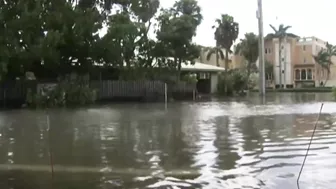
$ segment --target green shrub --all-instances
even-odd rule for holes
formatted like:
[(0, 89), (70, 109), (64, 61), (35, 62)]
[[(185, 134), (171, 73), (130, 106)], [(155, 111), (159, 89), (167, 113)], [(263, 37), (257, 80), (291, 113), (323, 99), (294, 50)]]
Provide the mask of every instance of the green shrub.
[(333, 87), (332, 90), (333, 97), (336, 99), (336, 87)]
[(85, 105), (94, 103), (96, 99), (96, 91), (90, 88), (89, 84), (89, 80), (88, 76), (78, 76), (74, 74), (71, 74), (59, 80), (55, 87), (45, 87), (40, 91), (35, 94), (33, 94), (32, 90), (28, 90), (27, 97), (27, 103), (29, 106), (40, 107), (53, 107), (72, 106)]
[[(246, 78), (246, 74), (243, 72), (239, 70), (233, 70), (229, 72), (228, 71), (228, 75), (226, 79), (226, 81), (224, 75), (220, 75), (218, 85), (218, 93), (222, 95), (232, 95), (236, 93), (238, 93), (244, 90), (245, 86)], [(225, 87), (227, 84), (227, 94), (225, 94)]]
[(181, 81), (184, 81), (191, 84), (196, 84), (198, 80), (197, 79), (197, 75), (193, 74), (187, 74), (183, 76), (182, 75)]

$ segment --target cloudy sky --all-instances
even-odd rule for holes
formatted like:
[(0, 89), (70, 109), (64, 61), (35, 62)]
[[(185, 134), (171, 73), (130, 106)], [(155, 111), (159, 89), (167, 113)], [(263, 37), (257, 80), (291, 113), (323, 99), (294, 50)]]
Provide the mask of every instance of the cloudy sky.
[[(323, 40), (336, 44), (336, 22), (333, 16), (335, 10), (336, 0), (263, 0), (264, 24), (264, 33), (266, 34), (272, 31), (268, 24), (271, 24), (277, 26), (281, 23), (292, 26), (289, 32), (296, 34), (302, 37), (315, 36)], [(211, 27), (214, 23), (215, 19), (226, 13), (232, 15), (236, 21), (240, 24), (240, 31), (239, 38), (243, 37), (244, 33), (249, 32), (253, 32), (257, 33), (258, 29), (258, 25), (256, 17), (257, 4), (257, 0), (197, 0), (202, 9), (202, 14), (204, 18), (202, 23), (199, 27), (195, 39), (196, 43), (207, 46), (213, 46), (215, 43), (213, 39), (213, 31)], [(161, 0), (161, 5), (164, 7), (169, 7), (173, 5), (174, 0)]]

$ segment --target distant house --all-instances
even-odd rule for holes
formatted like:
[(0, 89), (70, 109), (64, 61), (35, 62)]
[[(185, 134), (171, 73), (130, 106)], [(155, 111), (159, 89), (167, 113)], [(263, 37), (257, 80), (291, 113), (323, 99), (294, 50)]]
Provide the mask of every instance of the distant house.
[[(268, 35), (265, 38), (265, 47), (264, 51), (265, 55), (265, 60), (269, 62), (274, 65), (274, 78), (275, 86), (279, 86), (280, 80), (280, 73), (282, 73), (282, 85), (286, 84), (287, 87), (293, 87), (298, 88), (310, 85), (311, 86), (319, 86), (321, 81), (323, 82), (326, 78), (326, 73), (319, 64), (314, 61), (313, 55), (317, 55), (319, 51), (326, 48), (327, 42), (320, 39), (316, 37), (305, 37), (301, 38), (292, 34), (287, 36), (282, 43), (281, 52), (282, 50), (281, 66), (282, 70), (280, 71), (279, 66), (279, 43), (278, 39)], [(327, 86), (336, 86), (336, 65), (331, 65), (331, 73), (329, 81), (327, 82)]]

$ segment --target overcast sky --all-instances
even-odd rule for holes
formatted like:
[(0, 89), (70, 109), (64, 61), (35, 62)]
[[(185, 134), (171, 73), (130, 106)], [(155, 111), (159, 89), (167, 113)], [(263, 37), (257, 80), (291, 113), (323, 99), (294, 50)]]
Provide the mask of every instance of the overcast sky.
[[(268, 24), (271, 24), (277, 26), (281, 23), (292, 26), (292, 28), (288, 31), (303, 37), (315, 36), (323, 40), (336, 44), (336, 22), (333, 16), (335, 12), (336, 0), (263, 0), (264, 24), (264, 33), (266, 34), (272, 31)], [(247, 32), (258, 32), (258, 25), (256, 17), (257, 4), (257, 0), (198, 0), (199, 4), (202, 8), (203, 22), (198, 28), (197, 35), (194, 41), (199, 44), (207, 46), (211, 46), (215, 45), (213, 38), (213, 31), (211, 27), (214, 23), (215, 19), (220, 17), (221, 14), (230, 14), (239, 23), (240, 31), (239, 37), (241, 38)], [(164, 7), (169, 7), (173, 5), (174, 0), (161, 0), (161, 5)]]

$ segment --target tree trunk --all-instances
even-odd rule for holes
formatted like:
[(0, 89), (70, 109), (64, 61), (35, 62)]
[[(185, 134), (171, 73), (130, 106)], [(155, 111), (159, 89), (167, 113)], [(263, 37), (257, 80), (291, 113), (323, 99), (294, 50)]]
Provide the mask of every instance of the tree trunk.
[(227, 95), (228, 89), (227, 79), (228, 77), (228, 68), (229, 58), (228, 49), (225, 49), (225, 73), (224, 71), (225, 75), (224, 73), (225, 85), (225, 92)]
[(177, 80), (178, 83), (180, 81), (181, 71), (181, 60), (182, 59), (178, 58), (176, 59), (175, 60), (175, 64), (177, 61), (178, 67)]
[(279, 38), (279, 87), (281, 90), (282, 86), (282, 69), (281, 62), (282, 62), (281, 59), (282, 61), (281, 56), (281, 38)]
[(247, 66), (247, 76), (245, 84), (245, 87), (244, 88), (248, 90), (249, 90), (248, 85), (250, 75), (251, 71), (251, 64), (253, 64), (249, 62)]
[(327, 76), (323, 85), (323, 87), (325, 87), (328, 80), (329, 80), (330, 72), (327, 71)]

